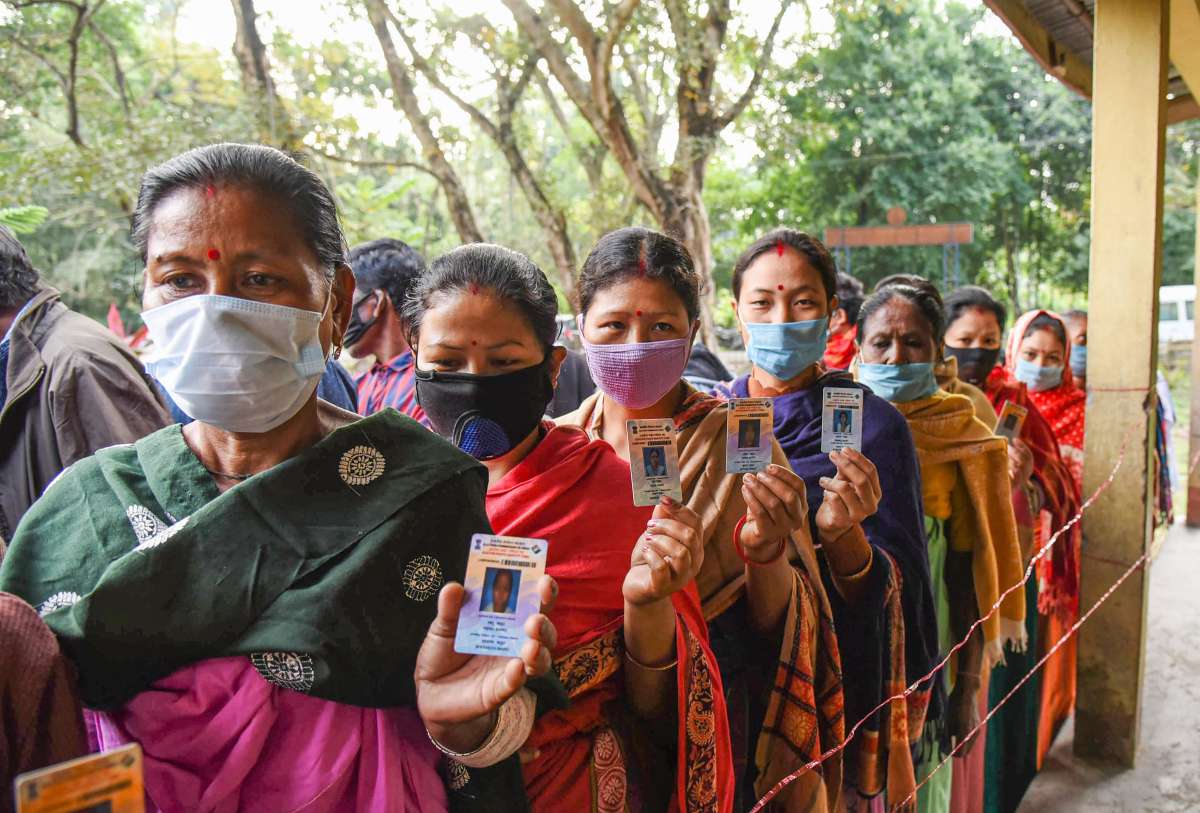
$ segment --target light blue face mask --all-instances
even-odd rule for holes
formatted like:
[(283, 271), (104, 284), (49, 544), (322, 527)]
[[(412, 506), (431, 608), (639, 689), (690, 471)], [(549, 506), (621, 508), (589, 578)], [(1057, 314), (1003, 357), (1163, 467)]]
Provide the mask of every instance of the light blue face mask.
[(867, 386), (878, 396), (894, 403), (904, 403), (917, 400), (931, 396), (937, 389), (938, 385), (934, 374), (934, 365), (929, 363), (876, 364), (859, 363), (857, 372), (858, 380)]
[(1018, 359), (1014, 376), (1020, 381), (1028, 386), (1030, 390), (1037, 392), (1053, 389), (1062, 384), (1063, 366), (1042, 366), (1022, 358)]
[(1073, 374), (1077, 377), (1086, 378), (1087, 366), (1087, 345), (1075, 345), (1071, 347), (1070, 356), (1070, 367)]
[(744, 322), (749, 336), (746, 351), (751, 362), (757, 367), (777, 378), (784, 381), (794, 378), (823, 357), (828, 336), (828, 318), (782, 323)]

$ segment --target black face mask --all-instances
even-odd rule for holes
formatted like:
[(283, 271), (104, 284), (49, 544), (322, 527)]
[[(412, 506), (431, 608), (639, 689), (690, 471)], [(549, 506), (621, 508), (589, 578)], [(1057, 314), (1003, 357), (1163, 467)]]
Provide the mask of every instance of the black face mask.
[(945, 350), (946, 354), (958, 360), (958, 377), (962, 380), (979, 387), (983, 384), (996, 365), (1000, 351), (999, 348), (958, 348), (946, 346)]
[(428, 416), (435, 431), (478, 460), (488, 460), (503, 456), (527, 437), (538, 425), (554, 393), (549, 371), (549, 355), (542, 363), (510, 373), (492, 376), (419, 370), (415, 370), (415, 387), (418, 402)]
[(360, 306), (375, 293), (373, 292), (363, 297), (352, 305), (351, 317), (343, 337), (343, 343), (345, 347), (349, 348), (359, 341), (362, 337), (375, 323), (379, 319), (377, 315), (366, 321), (362, 320), (359, 314)]

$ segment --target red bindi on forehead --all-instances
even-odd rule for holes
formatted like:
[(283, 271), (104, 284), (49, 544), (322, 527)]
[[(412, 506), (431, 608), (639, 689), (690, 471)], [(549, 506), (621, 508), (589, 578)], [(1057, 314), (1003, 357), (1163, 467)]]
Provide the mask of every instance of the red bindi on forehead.
[(218, 249), (214, 248), (210, 248), (206, 253), (209, 260), (219, 260), (221, 255)]
[(779, 291), (783, 291), (784, 289), (784, 285), (780, 284), (776, 287)]
[(636, 316), (641, 317), (643, 313), (641, 309), (635, 311)]

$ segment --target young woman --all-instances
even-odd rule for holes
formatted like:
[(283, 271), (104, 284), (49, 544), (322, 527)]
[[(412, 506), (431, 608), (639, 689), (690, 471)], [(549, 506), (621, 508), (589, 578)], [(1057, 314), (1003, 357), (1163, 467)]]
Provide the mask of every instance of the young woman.
[(1006, 365), (1009, 372), (1029, 389), (1030, 398), (1050, 425), (1058, 441), (1061, 455), (1072, 471), (1078, 490), (1082, 487), (1083, 450), (1086, 395), (1076, 384), (1069, 364), (1071, 347), (1067, 330), (1062, 319), (1048, 310), (1029, 311), (1018, 319), (1009, 335)]
[[(761, 473), (739, 476), (726, 473), (727, 408), (724, 402), (698, 392), (680, 379), (699, 325), (699, 279), (687, 250), (676, 240), (645, 228), (628, 228), (605, 235), (587, 257), (580, 278), (580, 324), (588, 365), (600, 391), (559, 422), (583, 428), (593, 437), (608, 441), (628, 463), (627, 420), (657, 418), (674, 420), (684, 501), (703, 521), (704, 562), (696, 579), (729, 703), (737, 777), (737, 810), (745, 810), (784, 776), (841, 741), (843, 717), (840, 664), (828, 601), (812, 544), (804, 484), (789, 468), (779, 445), (772, 442), (774, 464)], [(870, 552), (849, 530), (858, 517), (871, 511), (878, 496), (865, 473), (854, 467), (855, 480), (829, 480), (830, 499), (820, 507), (818, 524), (829, 539), (824, 552), (846, 593), (858, 594)], [(819, 771), (807, 772), (776, 798), (776, 810), (795, 811), (836, 809), (841, 782), (840, 760), (834, 756)]]
[[(774, 431), (793, 468), (807, 483), (811, 533), (821, 541), (843, 663), (854, 666), (845, 673), (846, 719), (852, 724), (889, 697), (928, 673), (936, 665), (937, 629), (922, 516), (918, 462), (908, 426), (895, 408), (843, 374), (827, 373), (821, 365), (829, 315), (837, 306), (834, 259), (816, 239), (792, 229), (778, 229), (760, 238), (744, 251), (734, 267), (733, 288), (739, 324), (753, 368), (750, 374), (733, 382), (731, 396), (774, 398)], [(928, 681), (905, 702), (895, 702), (869, 722), (846, 753), (846, 784), (858, 797), (875, 797), (885, 791), (889, 806), (909, 796), (915, 784), (911, 746), (919, 744), (926, 720), (932, 725), (941, 719), (944, 694), (936, 681)], [(823, 392), (830, 387), (862, 389), (862, 451), (822, 452)], [(829, 554), (847, 539), (855, 539), (863, 552), (850, 571)], [(849, 508), (845, 522), (828, 528), (823, 520), (832, 503)], [(866, 491), (875, 495), (867, 506)]]
[(651, 509), (632, 506), (628, 468), (606, 443), (589, 440), (583, 431), (542, 420), (566, 351), (555, 346), (557, 297), (543, 273), (525, 256), (496, 245), (463, 246), (438, 259), (416, 284), (404, 314), (417, 355), (416, 394), (434, 428), (484, 463), (488, 472), (487, 511), (496, 534), (547, 540), (547, 571), (561, 587), (561, 599), (551, 616), (560, 635), (553, 666), (571, 698), (570, 709), (548, 712), (538, 720), (525, 749), (524, 790), (533, 811), (732, 810), (732, 766), (721, 684), (693, 581), (704, 559), (697, 514), (668, 498)]
[[(946, 296), (946, 353), (958, 359), (960, 376), (982, 387), (998, 414), (1010, 400), (1028, 410), (1019, 437), (1033, 456), (1029, 478), (1014, 477), (1014, 505), (1023, 552), (1023, 564), (1075, 515), (1081, 502), (1073, 475), (1061, 456), (1057, 439), (1025, 386), (997, 361), (1001, 347), (1006, 311), (985, 289), (967, 285)], [(1044, 671), (1028, 681), (1032, 689), (1018, 693), (990, 720), (987, 737), (985, 807), (989, 812), (1012, 813), (1036, 771), (1061, 718), (1066, 697), (1073, 697), (1073, 657), (1069, 643), (1048, 662)], [(1062, 618), (1070, 597), (1078, 594), (1078, 571), (1075, 550), (1077, 531), (1067, 533), (1039, 563), (1037, 577), (1026, 581), (1026, 629), (1030, 644), (1025, 652), (1013, 652), (992, 673), (989, 688), (989, 704), (999, 703), (1061, 635)], [(1029, 735), (1030, 731), (1040, 731), (1036, 742)]]
[[(477, 785), (520, 778), (516, 753), (531, 727), (534, 698), (524, 687), (526, 677), (548, 671), (555, 630), (540, 612), (525, 622), (529, 640), (518, 659), (460, 655), (451, 646), (463, 595), (461, 580), (472, 533), (488, 531), (483, 467), (436, 436), (390, 410), (364, 420), (318, 401), (315, 389), (330, 354), (336, 354), (348, 323), (353, 282), (332, 195), (319, 178), (277, 149), (222, 143), (187, 152), (146, 173), (139, 192), (132, 235), (145, 263), (144, 318), (155, 346), (151, 371), (195, 422), (165, 428), (133, 444), (103, 450), (66, 470), (25, 516), (0, 567), (0, 588), (36, 606), (74, 666), (100, 749), (137, 742), (144, 753), (147, 810), (442, 811), (449, 805), (435, 745), (478, 768)], [(484, 809), (514, 810), (501, 795)], [(554, 588), (548, 577), (537, 587), (546, 601)]]
[[(941, 297), (929, 282), (914, 279), (885, 285), (869, 298), (860, 311), (858, 380), (895, 405), (909, 422), (920, 463), (926, 535), (938, 622), (939, 651), (945, 653), (966, 635), (974, 621), (989, 613), (1002, 591), (1021, 580), (1021, 555), (1012, 507), (1006, 443), (974, 416), (974, 407), (967, 398), (940, 390), (933, 373), (941, 354), (943, 317)], [(999, 613), (988, 618), (951, 662), (946, 726), (950, 745), (968, 736), (978, 724), (982, 679), (1010, 642), (1024, 648), (1024, 594), (1022, 590), (1006, 596)], [(950, 811), (952, 770), (948, 766), (933, 776), (919, 794), (921, 811)], [(943, 757), (945, 742), (938, 742), (920, 767), (919, 779), (927, 775)], [(965, 758), (974, 744), (958, 754)]]

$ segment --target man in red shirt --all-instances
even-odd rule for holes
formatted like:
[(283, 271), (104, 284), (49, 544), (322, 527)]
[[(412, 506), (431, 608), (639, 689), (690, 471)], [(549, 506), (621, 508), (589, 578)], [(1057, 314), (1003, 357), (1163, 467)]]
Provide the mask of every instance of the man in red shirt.
[(837, 295), (840, 306), (830, 315), (829, 328), (829, 336), (824, 357), (824, 365), (831, 370), (844, 370), (848, 369), (857, 351), (856, 343), (858, 314), (864, 299), (864, 288), (861, 282), (855, 278), (842, 272), (837, 272)]
[(375, 357), (375, 363), (356, 379), (358, 413), (366, 417), (389, 406), (428, 426), (428, 419), (417, 402), (414, 384), (414, 357), (406, 337), (406, 327), (399, 316), (409, 288), (425, 268), (424, 260), (414, 249), (398, 239), (382, 238), (359, 245), (351, 250), (348, 257), (356, 282), (353, 313), (345, 337), (347, 351), (355, 358)]

